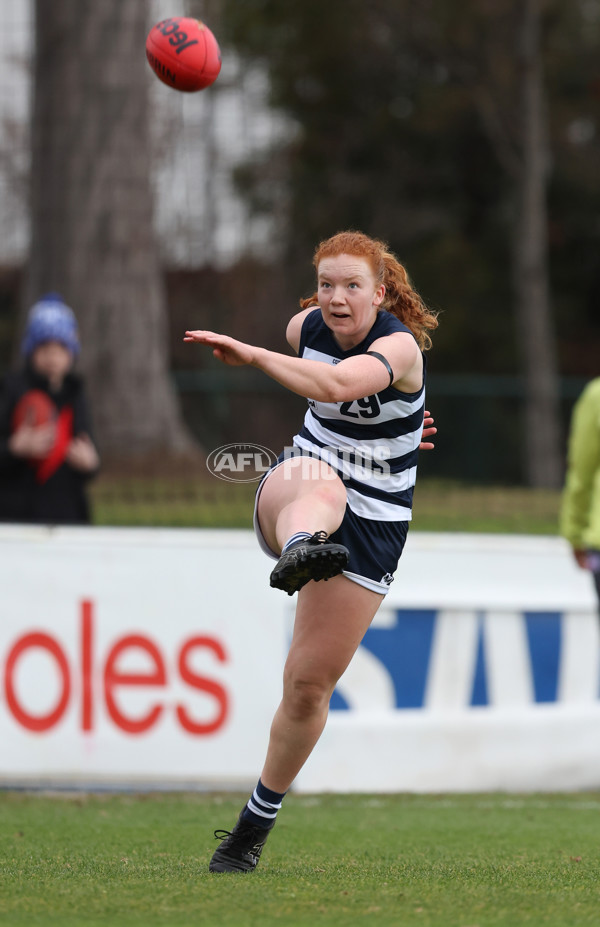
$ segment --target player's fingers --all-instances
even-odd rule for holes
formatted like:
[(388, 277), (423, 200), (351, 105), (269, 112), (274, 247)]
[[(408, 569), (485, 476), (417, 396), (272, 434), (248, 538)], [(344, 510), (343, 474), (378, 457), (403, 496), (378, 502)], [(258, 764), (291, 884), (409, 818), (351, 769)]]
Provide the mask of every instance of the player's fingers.
[(214, 332), (205, 330), (187, 330), (184, 335), (191, 338), (195, 340), (213, 340), (222, 337), (218, 334)]

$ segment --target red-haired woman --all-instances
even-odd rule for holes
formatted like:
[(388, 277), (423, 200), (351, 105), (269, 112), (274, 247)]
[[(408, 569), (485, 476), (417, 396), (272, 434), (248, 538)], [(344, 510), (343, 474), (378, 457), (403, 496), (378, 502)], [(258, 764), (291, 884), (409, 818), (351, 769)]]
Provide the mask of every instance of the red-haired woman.
[(321, 243), (313, 256), (318, 288), (291, 320), (285, 336), (298, 356), (283, 355), (207, 331), (187, 331), (184, 340), (208, 345), (219, 360), (230, 365), (252, 365), (309, 402), (303, 428), (262, 481), (257, 492), (255, 526), (262, 549), (276, 560), (270, 584), (291, 594), (299, 591), (292, 641), (285, 666), (283, 697), (273, 720), (266, 760), (258, 784), (231, 832), (215, 832), (222, 841), (209, 864), (212, 872), (254, 870), (285, 794), (314, 747), (324, 727), (334, 686), (346, 669), (389, 588), (406, 539), (419, 449), (423, 438), (436, 432), (424, 407), (425, 351), (430, 345), (429, 331), (437, 327), (437, 320), (412, 287), (405, 270), (384, 243), (357, 232), (342, 232)]

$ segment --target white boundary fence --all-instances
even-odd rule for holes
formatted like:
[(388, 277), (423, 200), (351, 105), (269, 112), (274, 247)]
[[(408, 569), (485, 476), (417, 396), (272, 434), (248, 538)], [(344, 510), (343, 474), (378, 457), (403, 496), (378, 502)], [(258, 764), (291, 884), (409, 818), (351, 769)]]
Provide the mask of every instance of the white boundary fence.
[[(280, 697), (281, 675), (292, 623), (294, 600), (268, 587), (271, 563), (259, 550), (251, 532), (141, 529), (91, 529), (6, 526), (0, 528), (0, 577), (3, 590), (0, 623), (0, 785), (25, 785), (247, 788), (254, 784), (262, 763), (272, 714)], [(561, 790), (600, 787), (600, 633), (591, 578), (576, 568), (565, 543), (557, 538), (411, 533), (392, 589), (333, 698), (327, 729), (295, 785), (297, 791), (366, 791)]]

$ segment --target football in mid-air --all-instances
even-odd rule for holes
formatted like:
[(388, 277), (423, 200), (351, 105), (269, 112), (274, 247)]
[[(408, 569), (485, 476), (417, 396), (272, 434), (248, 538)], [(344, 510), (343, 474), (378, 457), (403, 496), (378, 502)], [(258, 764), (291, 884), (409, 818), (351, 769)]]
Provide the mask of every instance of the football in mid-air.
[(194, 92), (204, 89), (214, 83), (221, 69), (221, 55), (218, 43), (210, 29), (202, 22), (196, 19), (183, 17), (173, 17), (159, 22), (151, 29), (146, 41), (146, 55), (150, 65), (160, 80), (171, 88), (184, 92)]

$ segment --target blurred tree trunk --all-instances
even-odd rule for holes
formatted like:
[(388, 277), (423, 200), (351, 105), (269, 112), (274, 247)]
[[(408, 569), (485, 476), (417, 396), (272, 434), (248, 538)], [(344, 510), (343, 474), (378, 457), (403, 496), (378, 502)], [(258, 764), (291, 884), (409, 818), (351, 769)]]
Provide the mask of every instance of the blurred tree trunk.
[(47, 290), (59, 290), (79, 318), (82, 341), (82, 365), (89, 388), (98, 443), (105, 454), (129, 457), (159, 452), (186, 453), (195, 447), (181, 419), (178, 403), (169, 378), (169, 352), (165, 292), (153, 226), (150, 163), (148, 86), (149, 78), (144, 51), (148, 4), (135, 0), (35, 0), (36, 40), (32, 129), (31, 204), (32, 237), (26, 294), (29, 305)]
[(524, 363), (526, 400), (525, 417), (526, 465), (528, 480), (531, 486), (558, 488), (563, 478), (560, 429), (559, 376), (550, 295), (548, 257), (547, 183), (550, 160), (540, 43), (540, 17), (539, 0), (522, 0), (518, 55), (519, 81), (521, 108), (521, 143), (522, 153), (517, 179), (518, 203), (514, 241), (514, 278), (518, 335)]
[[(563, 478), (563, 460), (560, 423), (559, 371), (551, 301), (548, 250), (547, 190), (551, 159), (540, 34), (543, 0), (508, 0), (498, 5), (488, 4), (483, 11), (485, 41), (481, 43), (474, 90), (483, 122), (498, 159), (511, 180), (513, 190), (514, 216), (512, 235), (512, 271), (517, 337), (525, 388), (525, 404), (523, 427), (524, 470), (528, 484), (534, 487), (559, 488)], [(512, 59), (507, 57), (507, 46), (515, 48)]]

